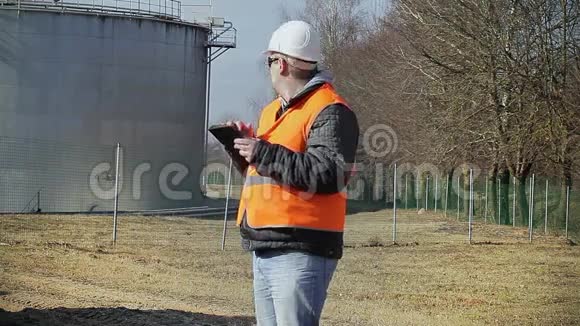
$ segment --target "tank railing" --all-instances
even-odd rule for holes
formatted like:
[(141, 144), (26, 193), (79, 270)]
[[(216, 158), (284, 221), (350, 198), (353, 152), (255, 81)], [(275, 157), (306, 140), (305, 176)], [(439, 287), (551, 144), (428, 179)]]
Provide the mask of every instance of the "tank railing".
[(212, 6), (209, 4), (182, 4), (183, 10), (184, 19), (191, 22), (209, 27), (212, 13)]
[(16, 8), (9, 8), (19, 10), (39, 8), (50, 10), (58, 10), (64, 12), (84, 12), (97, 14), (104, 13), (126, 15), (140, 17), (150, 17), (182, 21), (182, 6), (181, 1), (175, 0), (75, 0), (68, 0), (64, 1), (56, 0), (0, 0), (0, 8), (7, 9), (6, 6), (16, 6)]
[(213, 26), (211, 35), (207, 45), (214, 47), (222, 47), (229, 48), (236, 47), (237, 35), (237, 30), (233, 26), (231, 22), (225, 22), (225, 25), (222, 27), (217, 27)]

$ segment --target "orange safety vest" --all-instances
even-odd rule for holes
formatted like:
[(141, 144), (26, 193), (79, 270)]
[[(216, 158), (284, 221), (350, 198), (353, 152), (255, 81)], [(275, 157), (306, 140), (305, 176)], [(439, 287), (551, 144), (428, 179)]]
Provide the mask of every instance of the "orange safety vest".
[[(326, 231), (343, 232), (346, 212), (346, 191), (333, 194), (317, 194), (313, 192), (303, 192), (289, 186), (281, 184), (272, 178), (260, 176), (253, 166), (249, 166), (241, 196), (236, 223), (240, 226), (245, 213), (248, 226), (255, 228), (288, 227), (302, 228)], [(348, 107), (343, 99), (338, 95), (330, 84), (324, 84), (291, 107), (277, 120), (276, 113), (280, 108), (280, 100), (276, 99), (264, 108), (261, 115), (257, 132), (257, 137), (274, 144), (279, 144), (295, 152), (305, 152), (310, 129), (315, 119), (322, 110), (332, 104), (340, 103)]]

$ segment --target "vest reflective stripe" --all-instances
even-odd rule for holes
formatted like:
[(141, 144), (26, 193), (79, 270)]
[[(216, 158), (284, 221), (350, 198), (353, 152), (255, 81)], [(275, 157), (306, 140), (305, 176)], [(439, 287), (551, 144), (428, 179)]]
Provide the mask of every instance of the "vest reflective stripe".
[(247, 176), (244, 183), (244, 187), (249, 186), (257, 185), (272, 184), (279, 184), (279, 182), (278, 182), (272, 178), (258, 175), (249, 175), (251, 176)]
[[(250, 166), (246, 173), (246, 178), (241, 195), (237, 221), (239, 226), (245, 216), (249, 226), (253, 228), (282, 227), (292, 227), (339, 232), (343, 232), (346, 212), (346, 192), (331, 194), (316, 194), (312, 192), (305, 192), (280, 183), (272, 178), (259, 175), (254, 167)], [(306, 150), (307, 138), (312, 124), (322, 110), (332, 104), (341, 103), (346, 105), (344, 100), (335, 92), (331, 85), (325, 84), (288, 109), (280, 118), (276, 119), (276, 114), (280, 107), (278, 98), (265, 107), (262, 111), (257, 132), (258, 137), (274, 144), (279, 144), (296, 152), (302, 152)]]

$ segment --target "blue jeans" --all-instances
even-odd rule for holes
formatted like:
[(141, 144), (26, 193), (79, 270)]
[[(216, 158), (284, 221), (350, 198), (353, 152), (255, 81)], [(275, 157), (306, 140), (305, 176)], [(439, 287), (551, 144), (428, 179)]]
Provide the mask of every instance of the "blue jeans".
[(327, 289), (337, 265), (338, 260), (314, 255), (304, 252), (292, 250), (269, 250), (261, 253), (253, 252), (254, 296), (256, 317), (258, 326), (306, 326), (319, 325), (319, 321), (327, 293)]

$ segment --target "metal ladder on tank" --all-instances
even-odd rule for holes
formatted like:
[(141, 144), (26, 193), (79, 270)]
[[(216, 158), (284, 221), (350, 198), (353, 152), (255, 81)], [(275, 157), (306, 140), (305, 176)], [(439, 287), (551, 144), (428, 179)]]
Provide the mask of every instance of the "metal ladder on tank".
[[(205, 130), (204, 137), (203, 160), (204, 164), (207, 164), (208, 140), (209, 117), (211, 73), (211, 63), (230, 49), (236, 48), (237, 38), (237, 30), (234, 28), (232, 23), (221, 18), (214, 17), (210, 17), (209, 21), (210, 25), (210, 31), (207, 42), (205, 44), (207, 51), (206, 63), (207, 65), (206, 93), (205, 124), (204, 123)], [(206, 176), (202, 175), (204, 188), (205, 187), (207, 180)]]

